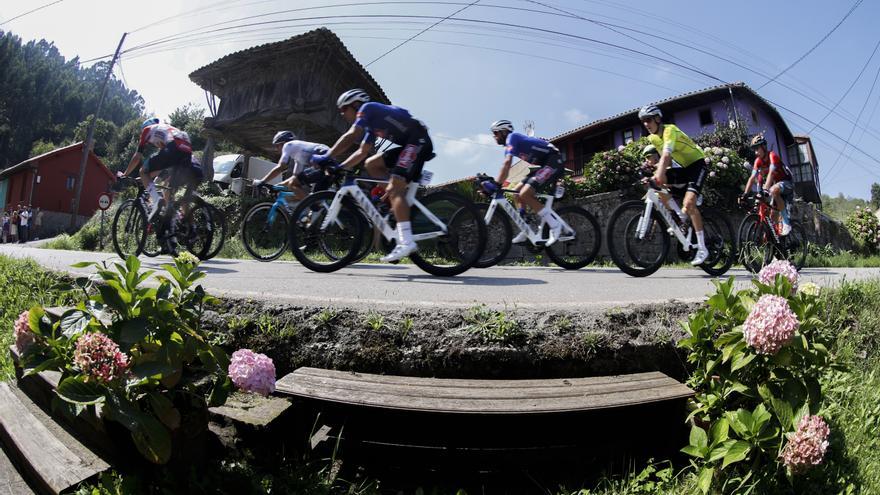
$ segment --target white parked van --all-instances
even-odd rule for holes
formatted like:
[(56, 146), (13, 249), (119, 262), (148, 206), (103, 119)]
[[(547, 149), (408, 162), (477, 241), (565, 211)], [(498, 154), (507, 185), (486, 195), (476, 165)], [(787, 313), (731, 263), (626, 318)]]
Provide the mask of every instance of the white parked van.
[[(269, 161), (254, 157), (250, 157), (247, 176), (243, 178), (244, 162), (245, 156), (240, 154), (231, 154), (229, 155), (222, 155), (215, 157), (213, 161), (214, 175), (213, 181), (222, 189), (228, 189), (236, 182), (236, 187), (231, 188), (232, 192), (240, 195), (241, 189), (240, 181), (234, 181), (237, 179), (260, 179), (278, 164)], [(283, 180), (281, 174), (269, 181), (269, 182), (274, 185)]]

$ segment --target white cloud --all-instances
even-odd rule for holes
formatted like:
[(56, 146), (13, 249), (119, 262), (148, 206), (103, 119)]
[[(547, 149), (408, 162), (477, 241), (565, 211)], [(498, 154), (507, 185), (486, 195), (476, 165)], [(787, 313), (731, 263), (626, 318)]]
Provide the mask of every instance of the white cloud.
[(435, 183), (451, 180), (474, 175), (478, 172), (484, 172), (495, 175), (503, 160), (503, 147), (498, 145), (491, 134), (478, 134), (467, 136), (457, 136), (441, 132), (431, 133), (437, 157), (425, 166), (435, 173)]
[(565, 111), (564, 114), (565, 118), (573, 125), (585, 123), (589, 120), (589, 115), (577, 108), (573, 108)]

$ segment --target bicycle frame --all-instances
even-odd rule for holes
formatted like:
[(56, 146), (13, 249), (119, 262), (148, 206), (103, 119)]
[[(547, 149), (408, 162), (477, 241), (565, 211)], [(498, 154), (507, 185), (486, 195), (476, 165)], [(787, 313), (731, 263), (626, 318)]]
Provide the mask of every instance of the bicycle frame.
[[(369, 220), (378, 228), (384, 238), (388, 241), (396, 240), (396, 232), (387, 221), (387, 216), (383, 217), (371, 200), (356, 183), (358, 179), (353, 176), (347, 176), (342, 186), (337, 191), (331, 204), (328, 209), (328, 213), (320, 227), (321, 232), (326, 230), (332, 222), (336, 221), (342, 206), (342, 202), (345, 196), (351, 196), (360, 207)], [(434, 232), (422, 233), (413, 235), (413, 240), (417, 242), (440, 237), (448, 233), (448, 227), (419, 201), (415, 197), (421, 182), (411, 182), (408, 186), (406, 194), (406, 201), (408, 205), (417, 207), (439, 230)]]
[[(526, 232), (529, 240), (534, 246), (548, 241), (542, 237), (543, 227), (546, 222), (542, 219), (535, 231), (531, 227), (514, 208), (511, 204), (503, 195), (504, 191), (500, 191), (491, 201), (484, 219), (488, 226), (496, 211), (499, 207), (522, 232)], [(562, 235), (558, 241), (566, 241), (574, 239), (574, 231), (552, 208), (555, 197), (556, 196), (541, 194), (537, 197), (545, 199), (545, 208), (550, 208), (551, 215), (563, 226), (563, 230), (566, 235)]]
[(269, 225), (273, 224), (278, 212), (279, 208), (283, 208), (289, 212), (291, 211), (288, 201), (288, 198), (294, 198), (295, 194), (294, 192), (281, 188), (276, 188), (279, 186), (273, 186), (273, 189), (278, 192), (275, 200), (270, 210), (267, 218), (267, 222)]
[[(667, 228), (667, 232), (673, 235), (682, 247), (685, 252), (698, 247), (698, 244), (690, 242), (693, 227), (689, 226), (686, 234), (681, 230), (673, 219), (671, 210), (664, 205), (660, 197), (660, 193), (656, 190), (652, 188), (648, 188), (645, 197), (645, 209), (644, 213), (640, 219), (637, 228), (637, 235), (639, 239), (643, 239), (647, 234), (652, 212), (656, 208), (665, 222)], [(670, 196), (668, 201), (676, 201), (665, 189), (664, 192)]]

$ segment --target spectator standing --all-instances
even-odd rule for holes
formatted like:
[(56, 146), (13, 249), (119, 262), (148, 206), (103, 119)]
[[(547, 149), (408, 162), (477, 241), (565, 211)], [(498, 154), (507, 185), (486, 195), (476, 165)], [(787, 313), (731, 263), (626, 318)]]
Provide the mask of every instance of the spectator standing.
[(4, 211), (2, 218), (2, 225), (0, 225), (0, 236), (2, 236), (2, 243), (6, 243), (9, 241), (10, 223), (10, 219), (8, 211)]
[(21, 222), (20, 227), (20, 231), (19, 235), (20, 239), (19, 242), (24, 243), (29, 242), (29, 222), (32, 214), (30, 206), (22, 208), (20, 215)]
[(41, 209), (38, 206), (36, 209), (36, 213), (33, 220), (33, 234), (37, 240), (41, 234), (42, 227), (43, 213)]
[(14, 209), (12, 214), (10, 224), (10, 242), (15, 243), (18, 241), (18, 225), (20, 221), (19, 213), (18, 209)]

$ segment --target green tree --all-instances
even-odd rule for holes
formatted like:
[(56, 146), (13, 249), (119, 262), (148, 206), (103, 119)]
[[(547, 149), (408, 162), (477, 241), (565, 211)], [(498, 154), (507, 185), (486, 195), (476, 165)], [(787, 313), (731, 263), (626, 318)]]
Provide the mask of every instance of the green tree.
[(39, 140), (34, 143), (28, 156), (28, 158), (32, 158), (52, 151), (58, 147), (49, 141)]
[[(103, 160), (107, 158), (111, 143), (117, 139), (117, 128), (115, 124), (104, 119), (98, 118), (96, 122), (94, 134), (94, 153)], [(92, 118), (91, 114), (75, 128), (74, 135), (74, 140), (78, 142), (86, 139), (89, 124)]]
[(198, 105), (189, 103), (174, 110), (169, 116), (169, 124), (185, 132), (189, 135), (194, 150), (200, 150), (204, 148), (206, 140), (202, 135), (204, 124), (204, 117), (205, 109)]
[(880, 184), (876, 183), (872, 183), (871, 188), (871, 197), (870, 202), (874, 209), (880, 208)]

